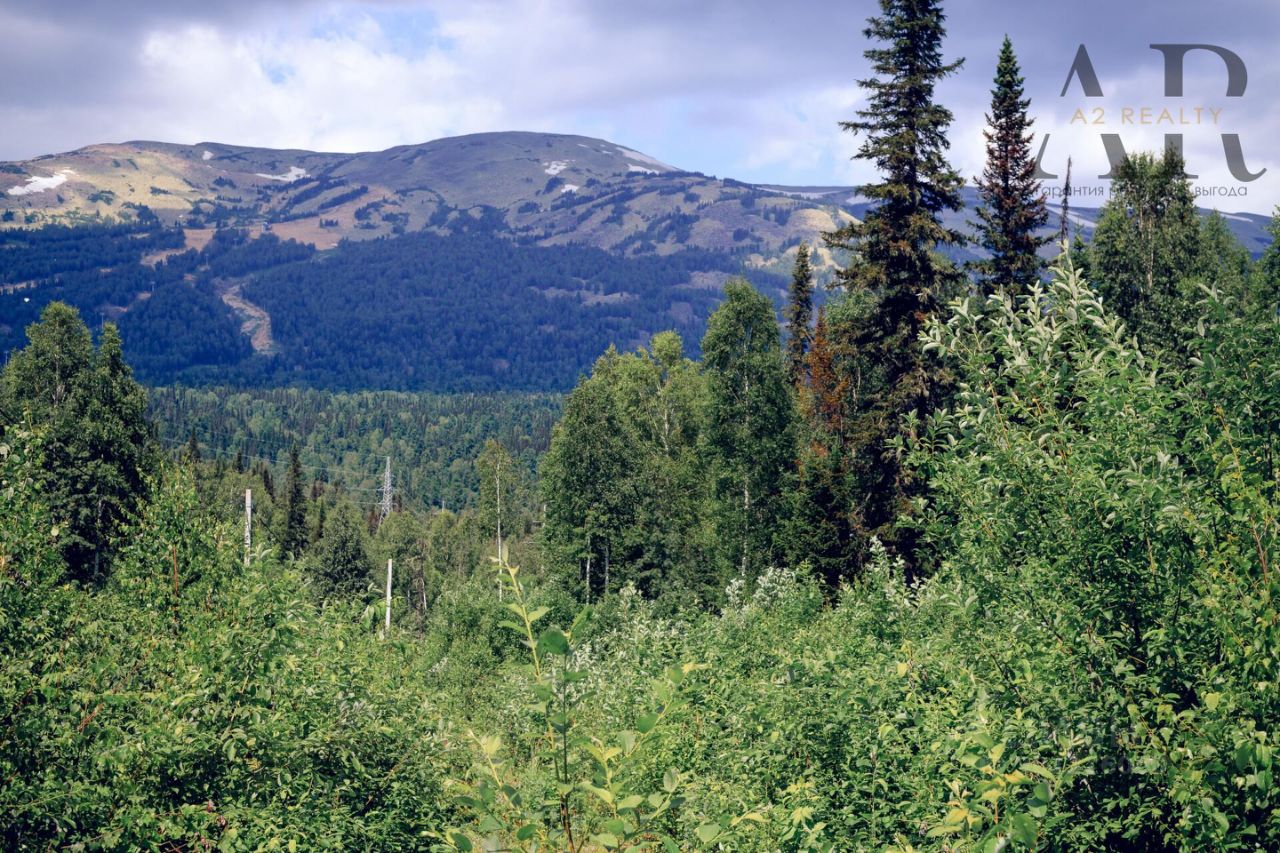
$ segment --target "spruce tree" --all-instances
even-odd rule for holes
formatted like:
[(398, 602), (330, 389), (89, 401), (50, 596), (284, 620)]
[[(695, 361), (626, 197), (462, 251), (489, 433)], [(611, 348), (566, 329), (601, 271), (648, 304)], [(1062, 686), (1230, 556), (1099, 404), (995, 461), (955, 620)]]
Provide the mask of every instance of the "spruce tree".
[(290, 447), (283, 506), (280, 525), (279, 538), (281, 554), (296, 557), (301, 555), (307, 544), (308, 538), (306, 523), (306, 495), (298, 449), (296, 443)]
[(1044, 193), (1036, 176), (1036, 163), (1032, 151), (1031, 119), (1027, 115), (1029, 100), (1024, 97), (1023, 79), (1010, 39), (1006, 35), (1000, 52), (985, 135), (987, 158), (983, 175), (976, 180), (979, 198), (977, 232), (977, 241), (991, 256), (976, 264), (985, 293), (1003, 287), (1014, 293), (1024, 291), (1038, 279), (1043, 264), (1037, 252), (1051, 238), (1038, 236), (1037, 231), (1049, 221)]
[(104, 325), (96, 351), (90, 333), (75, 309), (57, 301), (44, 308), (40, 321), (27, 329), (29, 345), (14, 355), (0, 379), (0, 435), (5, 424), (30, 424), (40, 432), (42, 465), (37, 481), (59, 527), (58, 542), (70, 579), (99, 583), (105, 578), (119, 530), (148, 497), (149, 476), (157, 463), (145, 389), (138, 385), (124, 359), (121, 340), (114, 324)]
[(960, 210), (962, 178), (947, 161), (947, 132), (953, 114), (934, 100), (935, 86), (962, 65), (942, 60), (945, 16), (939, 0), (880, 0), (881, 14), (870, 19), (864, 35), (881, 44), (866, 51), (875, 76), (860, 82), (870, 95), (866, 107), (840, 127), (865, 137), (856, 156), (879, 169), (880, 180), (859, 190), (874, 203), (864, 218), (823, 236), (830, 248), (849, 252), (849, 264), (836, 272), (836, 281), (846, 292), (844, 310), (827, 317), (848, 399), (842, 446), (852, 473), (852, 491), (841, 498), (855, 513), (859, 555), (866, 555), (872, 536), (878, 536), (897, 553), (907, 557), (912, 544), (902, 539), (895, 523), (919, 488), (906, 479), (894, 446), (908, 415), (921, 418), (939, 404), (945, 392), (946, 376), (924, 356), (918, 338), (927, 321), (963, 286), (959, 272), (937, 249), (963, 243), (963, 236), (942, 223), (943, 212)]
[(183, 452), (183, 460), (190, 465), (194, 466), (200, 464), (201, 458), (199, 443), (194, 428), (189, 431), (188, 441)]
[(785, 316), (788, 334), (787, 351), (788, 374), (793, 386), (799, 386), (803, 381), (806, 370), (806, 355), (812, 338), (811, 323), (813, 308), (813, 278), (808, 244), (801, 243), (797, 250)]

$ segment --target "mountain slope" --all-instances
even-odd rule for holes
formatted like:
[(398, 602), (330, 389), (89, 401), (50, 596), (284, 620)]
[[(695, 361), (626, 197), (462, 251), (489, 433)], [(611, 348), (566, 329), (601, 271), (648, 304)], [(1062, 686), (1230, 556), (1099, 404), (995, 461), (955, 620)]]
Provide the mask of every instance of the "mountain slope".
[(498, 217), (514, 239), (542, 245), (586, 244), (625, 254), (667, 254), (687, 248), (742, 252), (758, 264), (776, 261), (785, 249), (849, 217), (837, 204), (817, 203), (733, 181), (684, 172), (647, 155), (607, 141), (580, 136), (513, 132), (478, 134), (356, 155), (260, 149), (209, 143), (187, 146), (150, 142), (99, 145), (21, 163), (0, 164), (0, 225), (38, 225), (91, 221), (99, 217), (136, 217), (143, 206), (165, 223), (186, 228), (189, 246), (202, 246), (214, 226), (267, 227), (279, 235), (328, 249), (343, 239), (363, 239), (424, 230), (450, 234), (480, 216)]
[[(100, 145), (22, 163), (0, 164), (0, 354), (22, 345), (24, 328), (51, 299), (73, 303), (92, 324), (116, 320), (141, 377), (148, 381), (426, 390), (565, 389), (609, 344), (632, 349), (662, 329), (678, 329), (692, 355), (728, 276), (743, 273), (779, 301), (799, 242), (814, 243), (820, 277), (837, 261), (820, 243), (820, 233), (865, 214), (868, 204), (851, 188), (752, 185), (684, 171), (616, 143), (581, 136), (494, 132), (358, 154), (283, 151), (208, 143), (191, 146), (148, 142)], [(1225, 215), (1245, 246), (1257, 254), (1270, 242), (1262, 215)], [(977, 193), (964, 190), (965, 209), (945, 217), (951, 227), (969, 231)], [(1072, 226), (1089, 238), (1099, 209), (1072, 206)], [(972, 249), (951, 252), (959, 261), (975, 257)]]

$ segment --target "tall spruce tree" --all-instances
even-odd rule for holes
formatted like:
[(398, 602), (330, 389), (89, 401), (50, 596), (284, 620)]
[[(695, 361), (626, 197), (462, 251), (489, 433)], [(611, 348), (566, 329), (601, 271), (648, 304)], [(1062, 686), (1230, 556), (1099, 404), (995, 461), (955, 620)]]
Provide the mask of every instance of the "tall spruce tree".
[(947, 378), (923, 353), (917, 337), (928, 320), (962, 285), (962, 275), (937, 249), (965, 242), (962, 235), (941, 223), (943, 212), (960, 210), (962, 178), (947, 160), (947, 132), (953, 114), (934, 100), (935, 86), (958, 69), (963, 61), (945, 62), (942, 57), (945, 18), (940, 0), (880, 0), (881, 14), (870, 19), (864, 35), (882, 45), (865, 51), (875, 75), (859, 83), (870, 93), (866, 107), (840, 127), (865, 137), (856, 156), (878, 168), (881, 179), (860, 189), (874, 203), (863, 219), (824, 235), (828, 247), (849, 252), (849, 265), (837, 271), (837, 284), (845, 289), (846, 310), (829, 313), (830, 330), (848, 400), (842, 445), (851, 473), (852, 492), (841, 497), (854, 519), (859, 555), (866, 555), (873, 535), (905, 557), (912, 548), (895, 524), (917, 489), (906, 477), (894, 446), (908, 415), (920, 417), (939, 404)]
[(58, 540), (69, 578), (87, 582), (101, 582), (107, 574), (119, 530), (147, 498), (149, 475), (157, 465), (152, 428), (147, 418), (147, 395), (134, 379), (124, 359), (121, 340), (114, 324), (104, 325), (96, 352), (90, 333), (75, 309), (56, 301), (43, 310), (40, 321), (26, 329), (30, 345), (14, 355), (0, 378), (0, 436), (6, 424), (30, 424), (40, 432), (42, 465), (37, 481), (60, 529)]
[(306, 522), (306, 500), (305, 487), (298, 449), (296, 443), (290, 446), (284, 498), (280, 523), (279, 538), (280, 549), (282, 554), (296, 557), (301, 555), (308, 542), (308, 534)]
[(1001, 287), (1015, 293), (1030, 287), (1039, 277), (1043, 263), (1037, 251), (1052, 238), (1038, 236), (1037, 231), (1049, 221), (1044, 193), (1036, 176), (1036, 163), (1032, 151), (1031, 120), (1028, 115), (1029, 100), (1024, 97), (1023, 79), (1010, 38), (1006, 35), (1000, 52), (985, 134), (987, 159), (983, 174), (976, 182), (979, 198), (977, 232), (977, 243), (991, 255), (976, 265), (985, 293)]
[(793, 385), (798, 386), (803, 382), (806, 372), (806, 355), (812, 339), (811, 323), (813, 311), (813, 276), (808, 245), (802, 242), (798, 249), (788, 296), (788, 301), (785, 316), (788, 334), (787, 355), (788, 375)]

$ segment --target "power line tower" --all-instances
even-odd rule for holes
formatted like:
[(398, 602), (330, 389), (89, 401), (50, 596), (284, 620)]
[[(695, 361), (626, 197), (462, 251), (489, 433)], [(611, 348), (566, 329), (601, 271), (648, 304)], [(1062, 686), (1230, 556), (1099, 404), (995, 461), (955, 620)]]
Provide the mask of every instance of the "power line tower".
[(381, 500), (379, 526), (390, 515), (392, 508), (392, 483), (391, 460), (389, 455), (386, 460), (382, 486), (380, 490), (381, 494)]

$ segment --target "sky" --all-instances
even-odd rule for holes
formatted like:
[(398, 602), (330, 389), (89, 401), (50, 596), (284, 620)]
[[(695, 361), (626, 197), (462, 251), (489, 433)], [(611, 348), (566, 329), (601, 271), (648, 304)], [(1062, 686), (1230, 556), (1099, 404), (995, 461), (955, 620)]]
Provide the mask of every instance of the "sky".
[[(863, 106), (865, 22), (880, 6), (873, 0), (365, 0), (356, 3), (308, 0), (0, 0), (0, 160), (24, 159), (95, 143), (145, 139), (194, 144), (203, 141), (328, 151), (374, 150), (474, 132), (524, 129), (602, 137), (688, 170), (753, 182), (799, 185), (852, 185), (875, 179), (869, 164), (852, 159), (859, 141), (836, 126)], [(1167, 133), (1178, 133), (1205, 207), (1267, 213), (1280, 201), (1280, 3), (1270, 0), (1140, 2), (1136, 0), (948, 0), (945, 54), (965, 60), (963, 68), (939, 87), (937, 98), (954, 112), (951, 161), (970, 180), (982, 170), (984, 116), (1001, 39), (1008, 33), (1021, 61), (1046, 170), (1061, 179), (1070, 156), (1074, 186), (1105, 195), (1108, 164), (1101, 133), (1116, 133), (1128, 150), (1158, 149)], [(1248, 71), (1244, 94), (1228, 98), (1226, 64), (1212, 51), (1187, 53), (1182, 97), (1165, 96), (1165, 55), (1151, 44), (1210, 44), (1234, 52)], [(1088, 98), (1077, 76), (1062, 93), (1080, 46), (1084, 45), (1104, 96)], [(1244, 169), (1263, 175), (1249, 182), (1230, 173), (1222, 135), (1238, 135)]]

